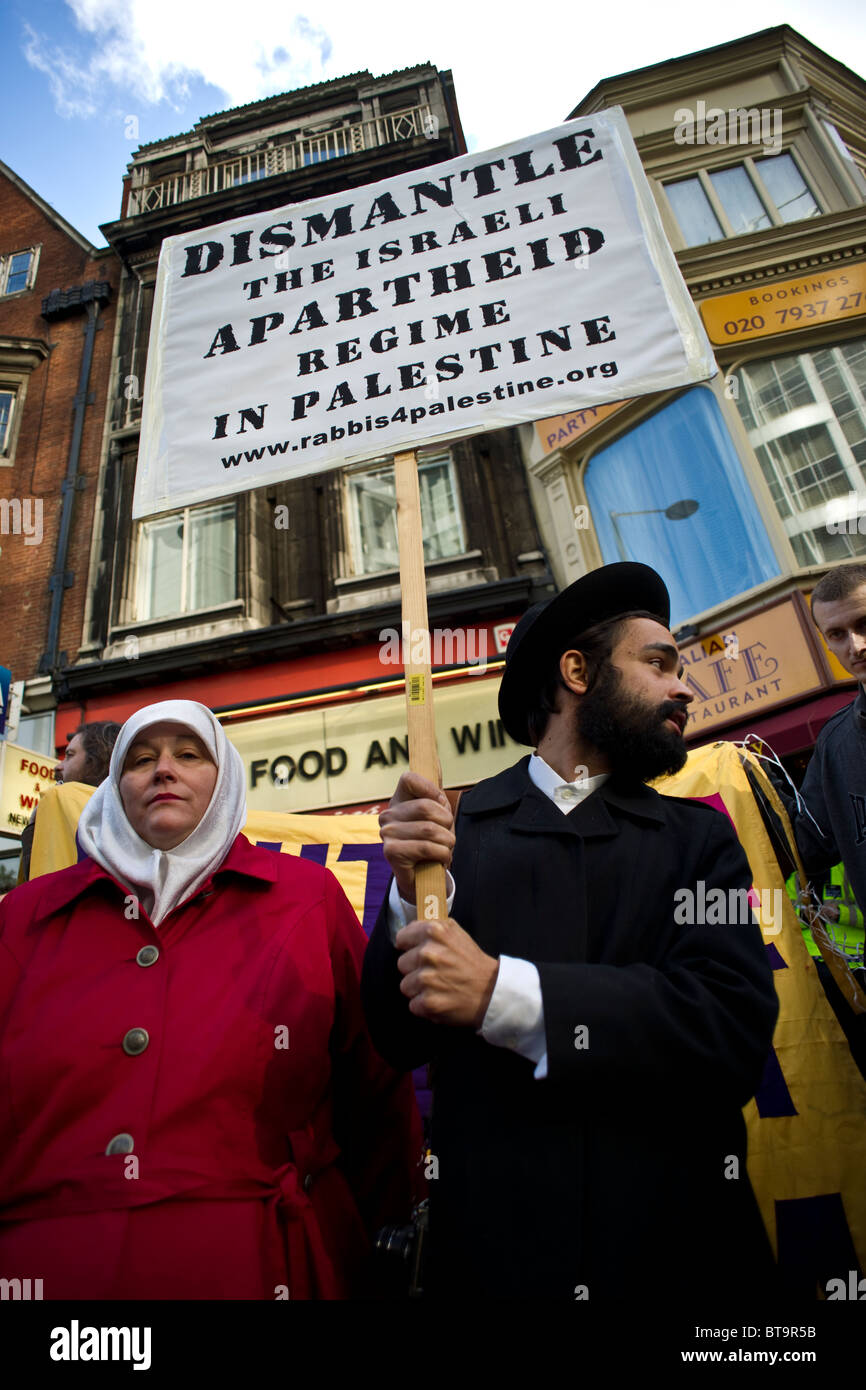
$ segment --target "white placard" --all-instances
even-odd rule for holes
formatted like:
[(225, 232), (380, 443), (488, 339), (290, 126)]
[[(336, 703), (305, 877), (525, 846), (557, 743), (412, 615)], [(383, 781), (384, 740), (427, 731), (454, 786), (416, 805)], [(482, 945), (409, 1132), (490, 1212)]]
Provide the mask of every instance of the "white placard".
[(133, 515), (138, 517), (421, 445), (707, 379), (717, 371), (711, 349), (666, 237), (622, 109), (613, 108), (489, 152), (468, 155), (329, 197), (234, 220), (165, 240), (161, 250), (153, 314)]

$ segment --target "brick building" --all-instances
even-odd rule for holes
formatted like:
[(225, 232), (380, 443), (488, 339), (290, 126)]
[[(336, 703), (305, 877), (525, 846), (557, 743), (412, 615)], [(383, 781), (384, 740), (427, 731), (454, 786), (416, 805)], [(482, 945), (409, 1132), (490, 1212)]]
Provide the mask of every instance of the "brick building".
[(14, 740), (44, 753), (54, 752), (55, 675), (59, 667), (77, 658), (83, 624), (91, 533), (104, 431), (105, 400), (110, 376), (116, 290), (120, 267), (113, 250), (97, 250), (6, 165), (0, 163), (0, 602), (4, 618), (0, 662), (23, 687), (22, 714)]

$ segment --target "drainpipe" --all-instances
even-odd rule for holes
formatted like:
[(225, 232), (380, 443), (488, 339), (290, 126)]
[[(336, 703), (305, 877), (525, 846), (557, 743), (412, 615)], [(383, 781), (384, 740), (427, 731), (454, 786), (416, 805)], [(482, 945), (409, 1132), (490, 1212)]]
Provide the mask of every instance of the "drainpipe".
[[(39, 673), (55, 676), (58, 665), (58, 646), (64, 589), (73, 586), (75, 575), (66, 568), (75, 491), (83, 489), (85, 481), (78, 471), (86, 407), (93, 402), (87, 393), (100, 305), (107, 303), (111, 292), (110, 283), (101, 281), (91, 281), (64, 291), (54, 290), (42, 302), (42, 316), (50, 322), (71, 316), (84, 308), (87, 316), (78, 385), (74, 401), (73, 427), (65, 477), (62, 483), (62, 510), (53, 570), (49, 582), (51, 601), (46, 649), (39, 661)], [(61, 665), (65, 659), (65, 653), (60, 653)]]

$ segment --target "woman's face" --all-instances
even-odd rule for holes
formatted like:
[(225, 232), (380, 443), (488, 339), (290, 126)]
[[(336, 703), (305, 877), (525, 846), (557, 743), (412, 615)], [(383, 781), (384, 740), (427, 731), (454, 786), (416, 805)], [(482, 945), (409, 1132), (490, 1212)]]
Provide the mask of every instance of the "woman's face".
[(121, 800), (130, 823), (141, 838), (154, 847), (165, 850), (174, 848), (189, 836), (201, 820), (210, 801), (217, 778), (217, 768), (200, 738), (189, 729), (167, 722), (151, 725), (138, 735), (128, 750), (119, 782)]

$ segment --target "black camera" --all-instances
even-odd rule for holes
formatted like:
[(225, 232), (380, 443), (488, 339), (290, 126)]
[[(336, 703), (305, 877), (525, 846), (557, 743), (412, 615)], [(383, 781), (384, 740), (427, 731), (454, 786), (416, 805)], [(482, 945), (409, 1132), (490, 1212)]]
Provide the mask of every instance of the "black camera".
[(402, 1226), (385, 1226), (376, 1234), (375, 1249), (394, 1273), (399, 1269), (401, 1273), (401, 1281), (409, 1297), (419, 1297), (423, 1295), (423, 1276), (429, 1215), (429, 1199), (425, 1199), (413, 1209), (409, 1224)]

